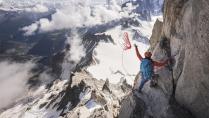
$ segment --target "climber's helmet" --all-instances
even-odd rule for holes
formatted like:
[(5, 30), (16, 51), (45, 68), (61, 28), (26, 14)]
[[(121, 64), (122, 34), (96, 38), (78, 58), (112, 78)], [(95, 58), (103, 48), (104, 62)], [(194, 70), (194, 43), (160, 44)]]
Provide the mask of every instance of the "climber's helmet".
[(152, 54), (152, 53), (147, 51), (147, 52), (144, 53), (145, 58), (151, 58)]

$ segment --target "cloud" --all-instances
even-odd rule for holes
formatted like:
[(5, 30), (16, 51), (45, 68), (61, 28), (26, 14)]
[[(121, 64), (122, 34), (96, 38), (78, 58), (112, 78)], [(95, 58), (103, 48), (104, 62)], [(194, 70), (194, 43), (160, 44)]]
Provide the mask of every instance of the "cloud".
[(52, 25), (48, 19), (47, 18), (43, 18), (38, 21), (40, 22), (36, 22), (28, 26), (26, 26), (19, 30), (23, 31), (25, 36), (29, 36), (34, 35), (36, 31), (40, 28), (40, 32), (50, 31), (51, 29), (49, 28), (53, 28), (50, 26)]
[(68, 37), (67, 41), (70, 45), (70, 51), (69, 51), (67, 56), (66, 57), (70, 60), (76, 62), (80, 61), (81, 58), (85, 56), (85, 50), (82, 44), (81, 39), (79, 35), (76, 35), (79, 33), (74, 32), (71, 37)]
[[(73, 69), (75, 65), (74, 64), (78, 63), (81, 59), (81, 58), (85, 56), (86, 52), (84, 51), (86, 51), (83, 45), (82, 44), (82, 40), (80, 36), (78, 35), (77, 31), (73, 30), (71, 36), (69, 37), (67, 37), (66, 43), (70, 45), (70, 50), (67, 50), (64, 61), (63, 60), (62, 67), (62, 73), (60, 77), (61, 78), (64, 80), (65, 80), (69, 79), (70, 73), (71, 75), (71, 70)], [(75, 63), (72, 63), (73, 62)]]
[(40, 13), (48, 12), (48, 8), (46, 6), (39, 4), (35, 5), (34, 7), (30, 8), (26, 8), (25, 11), (29, 12)]
[(30, 63), (31, 62), (23, 64), (21, 63), (14, 63), (4, 62), (0, 62), (0, 73), (1, 71), (0, 78), (0, 109), (5, 107), (12, 103), (20, 97), (24, 95), (27, 89), (27, 88), (26, 84), (28, 79), (31, 75), (30, 71), (33, 66), (34, 68), (34, 64)]
[(46, 72), (44, 72), (39, 75), (39, 80), (40, 80), (42, 84), (47, 84), (53, 81), (54, 80), (56, 79), (48, 73)]
[[(77, 1), (69, 1), (71, 4), (71, 6), (63, 6), (63, 7), (56, 10), (56, 13), (52, 14), (51, 19), (51, 20), (45, 18), (41, 19), (35, 23), (32, 24), (28, 26), (26, 26), (22, 28), (25, 33), (25, 34), (32, 35), (33, 35), (35, 31), (42, 32), (46, 32), (56, 30), (66, 29), (73, 28), (81, 27), (85, 26), (89, 27), (94, 25), (106, 23), (110, 21), (120, 19), (123, 17), (128, 16), (123, 14), (122, 14), (118, 11), (122, 10), (113, 2), (111, 9), (108, 9), (108, 8), (101, 5), (95, 6), (91, 6), (88, 1), (89, 0), (81, 0)], [(37, 26), (41, 26), (39, 27), (37, 29)]]
[(23, 32), (24, 30), (24, 35), (27, 36), (33, 35), (38, 28), (38, 23), (36, 23), (38, 22), (34, 23), (29, 26), (27, 26), (21, 29)]

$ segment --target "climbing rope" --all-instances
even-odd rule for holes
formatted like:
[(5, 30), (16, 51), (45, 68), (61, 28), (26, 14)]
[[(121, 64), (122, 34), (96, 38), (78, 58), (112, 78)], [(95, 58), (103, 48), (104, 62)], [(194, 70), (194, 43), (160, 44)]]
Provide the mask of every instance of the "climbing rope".
[[(131, 46), (128, 36), (128, 34), (129, 33), (125, 32), (123, 37), (125, 42), (125, 44), (121, 44), (118, 39), (118, 43), (122, 50), (121, 53), (121, 63), (122, 67), (125, 72), (127, 76), (136, 76), (134, 74), (130, 74), (125, 67), (124, 60), (124, 52), (132, 47)], [(124, 46), (121, 46), (122, 45)]]
[(127, 76), (136, 76), (134, 74), (130, 74), (127, 70), (124, 64), (124, 53), (125, 51), (123, 49), (121, 56), (121, 60), (122, 64), (121, 64), (123, 69), (125, 72)]
[(127, 76), (129, 77), (126, 78), (133, 79), (129, 76), (135, 76), (137, 75), (131, 74), (129, 73), (126, 68), (124, 62), (124, 52), (129, 49), (131, 48), (131, 44), (128, 37), (128, 33), (124, 33), (125, 43), (128, 43), (128, 48), (122, 46), (126, 46), (126, 44), (121, 44), (119, 40), (118, 39), (118, 43), (122, 50), (121, 53), (121, 64), (122, 68), (125, 72), (124, 79), (126, 75)]

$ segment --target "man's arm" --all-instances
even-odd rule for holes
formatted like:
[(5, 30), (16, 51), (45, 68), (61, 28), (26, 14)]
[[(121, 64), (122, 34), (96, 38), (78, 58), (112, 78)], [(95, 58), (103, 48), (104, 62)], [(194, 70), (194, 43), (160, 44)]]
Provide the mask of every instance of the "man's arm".
[(137, 45), (134, 45), (135, 47), (136, 54), (139, 60), (141, 61), (143, 59), (138, 50)]
[(160, 67), (165, 65), (168, 64), (169, 60), (167, 59), (166, 61), (162, 62), (153, 61), (154, 66)]

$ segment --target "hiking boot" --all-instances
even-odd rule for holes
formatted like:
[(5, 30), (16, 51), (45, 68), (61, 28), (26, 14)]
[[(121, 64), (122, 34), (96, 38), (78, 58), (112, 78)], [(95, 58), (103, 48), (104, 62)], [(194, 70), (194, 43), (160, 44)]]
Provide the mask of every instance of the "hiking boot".
[(140, 89), (136, 92), (141, 93), (142, 93), (142, 90)]
[(157, 85), (157, 83), (156, 82), (151, 80), (150, 85), (151, 89), (152, 87), (156, 87)]

